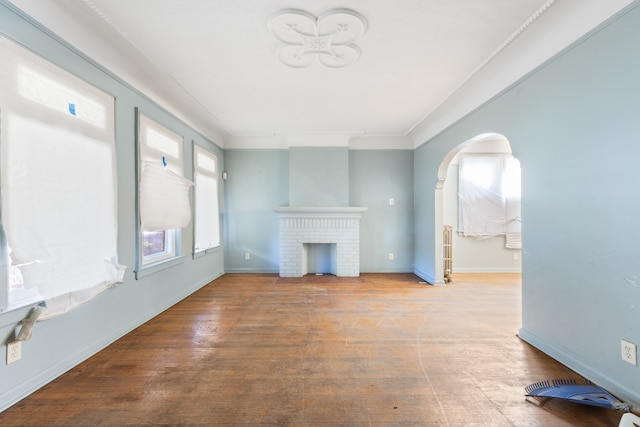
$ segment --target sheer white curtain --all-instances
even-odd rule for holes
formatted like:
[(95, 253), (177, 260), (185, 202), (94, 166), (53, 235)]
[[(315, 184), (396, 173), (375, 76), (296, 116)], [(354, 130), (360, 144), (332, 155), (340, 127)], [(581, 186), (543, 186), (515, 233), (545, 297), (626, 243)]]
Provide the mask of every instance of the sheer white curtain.
[(194, 251), (197, 252), (220, 245), (218, 185), (217, 172), (217, 157), (212, 153), (195, 144), (194, 152), (195, 206), (194, 243)]
[(114, 101), (112, 97), (10, 42), (0, 37), (0, 104), (1, 110), (0, 127), (2, 206), (2, 219), (6, 234), (6, 243), (11, 251), (11, 279), (23, 283), (10, 283), (9, 305), (20, 305), (19, 295), (22, 290), (38, 291), (48, 306), (41, 319), (53, 317), (66, 312), (98, 295), (122, 279), (125, 267), (117, 264), (117, 226), (114, 125)]

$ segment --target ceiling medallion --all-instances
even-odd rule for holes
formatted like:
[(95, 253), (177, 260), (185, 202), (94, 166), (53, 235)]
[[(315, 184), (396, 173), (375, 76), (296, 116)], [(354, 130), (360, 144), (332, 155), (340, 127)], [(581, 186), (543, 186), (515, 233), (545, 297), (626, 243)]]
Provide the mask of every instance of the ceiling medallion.
[(295, 68), (301, 68), (310, 67), (316, 60), (327, 67), (341, 68), (349, 65), (356, 61), (360, 54), (360, 49), (352, 43), (361, 37), (366, 29), (365, 20), (354, 11), (343, 9), (332, 10), (317, 18), (309, 13), (299, 10), (288, 9), (272, 16), (268, 23), (269, 30), (280, 43), (276, 52), (277, 58), (285, 65)]

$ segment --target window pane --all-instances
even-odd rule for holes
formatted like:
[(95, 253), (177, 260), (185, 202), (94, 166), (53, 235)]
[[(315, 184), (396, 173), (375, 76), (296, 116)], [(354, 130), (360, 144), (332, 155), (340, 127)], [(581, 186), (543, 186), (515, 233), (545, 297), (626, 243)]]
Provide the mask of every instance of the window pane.
[[(175, 159), (181, 159), (181, 150), (182, 148), (181, 139), (170, 136), (152, 127), (148, 127), (147, 130), (145, 140), (148, 147), (157, 150), (166, 156)], [(179, 169), (182, 169), (181, 164)]]
[(520, 163), (517, 159), (513, 158), (505, 158), (505, 165), (504, 182), (503, 184), (505, 197), (510, 198), (521, 198), (521, 172)]
[(217, 168), (217, 159), (215, 155), (204, 149), (196, 145), (194, 149), (195, 209), (194, 244), (194, 248), (195, 252), (202, 251), (214, 247), (219, 246), (220, 242), (219, 221), (219, 210)]
[(156, 254), (160, 253), (164, 253), (166, 250), (166, 234), (164, 230), (160, 231), (144, 232), (144, 241), (143, 254), (145, 257)]

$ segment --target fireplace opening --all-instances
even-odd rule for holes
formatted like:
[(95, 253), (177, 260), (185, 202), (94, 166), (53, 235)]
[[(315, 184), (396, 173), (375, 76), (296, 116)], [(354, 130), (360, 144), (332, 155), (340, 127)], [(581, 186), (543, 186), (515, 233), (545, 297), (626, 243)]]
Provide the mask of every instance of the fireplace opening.
[(316, 274), (323, 274), (327, 272), (339, 277), (359, 277), (359, 246), (360, 220), (361, 214), (367, 209), (362, 207), (279, 207), (274, 209), (279, 215), (280, 259), (280, 277), (301, 277), (312, 272)]
[(303, 256), (302, 264), (303, 268), (302, 275), (311, 274), (328, 274), (337, 275), (337, 243), (303, 243), (302, 258)]

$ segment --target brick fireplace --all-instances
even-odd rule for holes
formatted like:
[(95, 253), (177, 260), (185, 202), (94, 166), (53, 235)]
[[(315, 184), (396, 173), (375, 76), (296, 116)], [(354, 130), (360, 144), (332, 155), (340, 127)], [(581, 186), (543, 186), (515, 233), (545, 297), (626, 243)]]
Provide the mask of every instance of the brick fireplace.
[(280, 256), (280, 277), (301, 277), (308, 273), (307, 258), (306, 252), (308, 245), (317, 244), (330, 244), (335, 245), (335, 264), (331, 272), (340, 277), (357, 277), (360, 273), (360, 255), (359, 251), (360, 239), (360, 219), (362, 214), (368, 208), (358, 207), (280, 207), (274, 209), (279, 216)]

